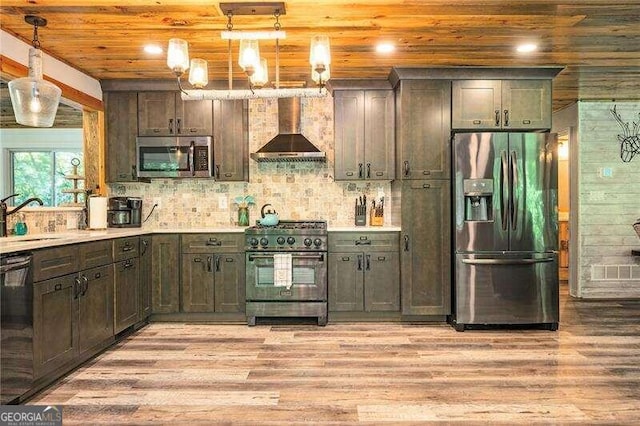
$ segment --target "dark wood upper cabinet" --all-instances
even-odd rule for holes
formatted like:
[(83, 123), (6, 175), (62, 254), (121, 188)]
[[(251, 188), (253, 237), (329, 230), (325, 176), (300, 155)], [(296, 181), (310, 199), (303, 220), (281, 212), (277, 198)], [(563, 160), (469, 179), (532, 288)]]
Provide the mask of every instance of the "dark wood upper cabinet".
[(190, 101), (183, 101), (179, 92), (153, 91), (155, 92), (138, 92), (138, 136), (211, 136), (213, 127), (212, 106), (212, 100)]
[(548, 79), (523, 79), (519, 80), (457, 80), (453, 82), (452, 95), (452, 108), (453, 114), (452, 125), (453, 129), (470, 130), (543, 130), (551, 128), (552, 106), (552, 81)]
[(218, 100), (213, 102), (213, 134), (214, 156), (213, 177), (219, 181), (249, 181), (248, 146), (248, 100), (232, 100), (226, 101)]
[(105, 92), (104, 97), (106, 140), (106, 182), (129, 182), (137, 180), (136, 163), (136, 138), (138, 134), (137, 92)]
[(451, 80), (402, 80), (396, 92), (396, 127), (397, 131), (396, 144), (396, 162), (397, 178), (402, 180), (421, 179), (448, 179), (450, 172), (451, 104)]
[(391, 180), (395, 178), (394, 148), (395, 119), (394, 112), (394, 96), (392, 90), (337, 90), (333, 93), (334, 99), (335, 166), (334, 171), (335, 180)]

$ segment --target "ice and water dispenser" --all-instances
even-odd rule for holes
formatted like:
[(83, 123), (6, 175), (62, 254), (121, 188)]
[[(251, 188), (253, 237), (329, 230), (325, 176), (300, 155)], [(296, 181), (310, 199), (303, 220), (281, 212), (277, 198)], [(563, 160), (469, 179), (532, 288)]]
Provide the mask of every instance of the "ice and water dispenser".
[(465, 221), (493, 221), (493, 179), (464, 179), (463, 184), (465, 207)]

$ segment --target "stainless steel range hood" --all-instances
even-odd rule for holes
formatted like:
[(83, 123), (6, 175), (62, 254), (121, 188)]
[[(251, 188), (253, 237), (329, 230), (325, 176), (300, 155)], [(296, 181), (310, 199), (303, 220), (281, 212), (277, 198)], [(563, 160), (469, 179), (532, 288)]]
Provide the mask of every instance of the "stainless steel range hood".
[(300, 132), (301, 106), (300, 98), (291, 97), (293, 98), (278, 98), (278, 117), (279, 133), (275, 137), (256, 152), (249, 155), (252, 159), (259, 162), (274, 162), (278, 161), (287, 162), (314, 161), (326, 161), (326, 153), (321, 151), (304, 136)]

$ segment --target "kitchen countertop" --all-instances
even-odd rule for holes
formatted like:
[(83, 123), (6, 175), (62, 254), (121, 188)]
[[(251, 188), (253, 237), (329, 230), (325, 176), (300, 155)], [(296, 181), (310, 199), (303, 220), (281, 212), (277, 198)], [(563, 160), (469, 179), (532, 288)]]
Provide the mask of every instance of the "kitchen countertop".
[[(224, 228), (191, 228), (187, 229), (171, 228), (148, 229), (142, 228), (110, 228), (106, 230), (72, 230), (62, 233), (52, 233), (30, 234), (22, 236), (0, 237), (0, 254), (32, 250), (79, 243), (118, 238), (152, 234), (181, 233), (244, 233), (245, 227), (226, 227)], [(328, 232), (399, 232), (401, 227), (353, 226), (347, 227), (328, 227)]]

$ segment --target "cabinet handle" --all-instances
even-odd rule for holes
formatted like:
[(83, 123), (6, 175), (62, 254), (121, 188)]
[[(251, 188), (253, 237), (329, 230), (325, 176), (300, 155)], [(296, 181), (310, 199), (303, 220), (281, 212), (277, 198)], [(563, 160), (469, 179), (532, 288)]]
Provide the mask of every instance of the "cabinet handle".
[(500, 110), (495, 110), (495, 126), (498, 127), (500, 126)]
[(142, 257), (146, 252), (148, 247), (148, 241), (145, 239), (143, 239), (142, 242), (143, 248), (141, 254)]
[(357, 270), (360, 271), (362, 270), (362, 255), (358, 255), (357, 258)]
[(207, 258), (207, 270), (208, 272), (212, 272), (212, 258), (213, 257), (209, 256)]
[(74, 279), (74, 284), (73, 295), (74, 299), (78, 299), (78, 298), (80, 291), (80, 284), (81, 284), (79, 276)]
[(130, 260), (126, 260), (124, 265), (124, 269), (127, 269), (133, 267), (134, 265)]
[(367, 254), (366, 257), (366, 270), (370, 270), (371, 269), (370, 266), (370, 258), (371, 256)]
[(355, 243), (355, 245), (371, 245), (371, 240), (356, 240)]
[(509, 126), (509, 110), (505, 109), (504, 112), (504, 126)]
[(369, 163), (367, 163), (367, 178), (371, 178), (371, 164)]
[(404, 161), (404, 176), (407, 177), (409, 176), (410, 170), (409, 161)]
[(219, 272), (220, 270), (220, 256), (216, 256), (215, 259), (215, 268), (216, 272)]
[(136, 165), (132, 165), (131, 170), (131, 176), (132, 180), (135, 180), (137, 177), (137, 169)]
[(55, 285), (54, 290), (54, 291), (58, 291), (62, 289), (62, 284), (59, 283)]
[(428, 189), (430, 188), (430, 184), (426, 184), (426, 183), (422, 185), (423, 190), (424, 189)]
[(173, 127), (173, 121), (174, 121), (173, 119), (169, 119), (169, 133), (173, 134), (174, 133), (173, 130), (174, 130)]
[(220, 169), (219, 165), (216, 165), (215, 168), (215, 178), (218, 179), (220, 178)]
[(85, 296), (86, 293), (88, 289), (88, 279), (87, 277), (83, 275), (82, 277), (83, 283), (83, 289), (81, 295), (81, 296)]
[(181, 132), (181, 120), (179, 117), (176, 121), (177, 125), (177, 129), (176, 133), (180, 134)]
[(409, 250), (409, 236), (405, 234), (404, 237), (404, 251), (408, 252)]
[(221, 246), (222, 244), (222, 242), (217, 240), (217, 238), (210, 238), (206, 243), (207, 246)]
[(133, 250), (133, 246), (130, 246), (128, 242), (127, 245), (125, 245), (122, 249), (123, 252), (128, 252), (132, 250)]
[(359, 169), (358, 174), (358, 178), (363, 178), (363, 163), (359, 163), (358, 166)]

